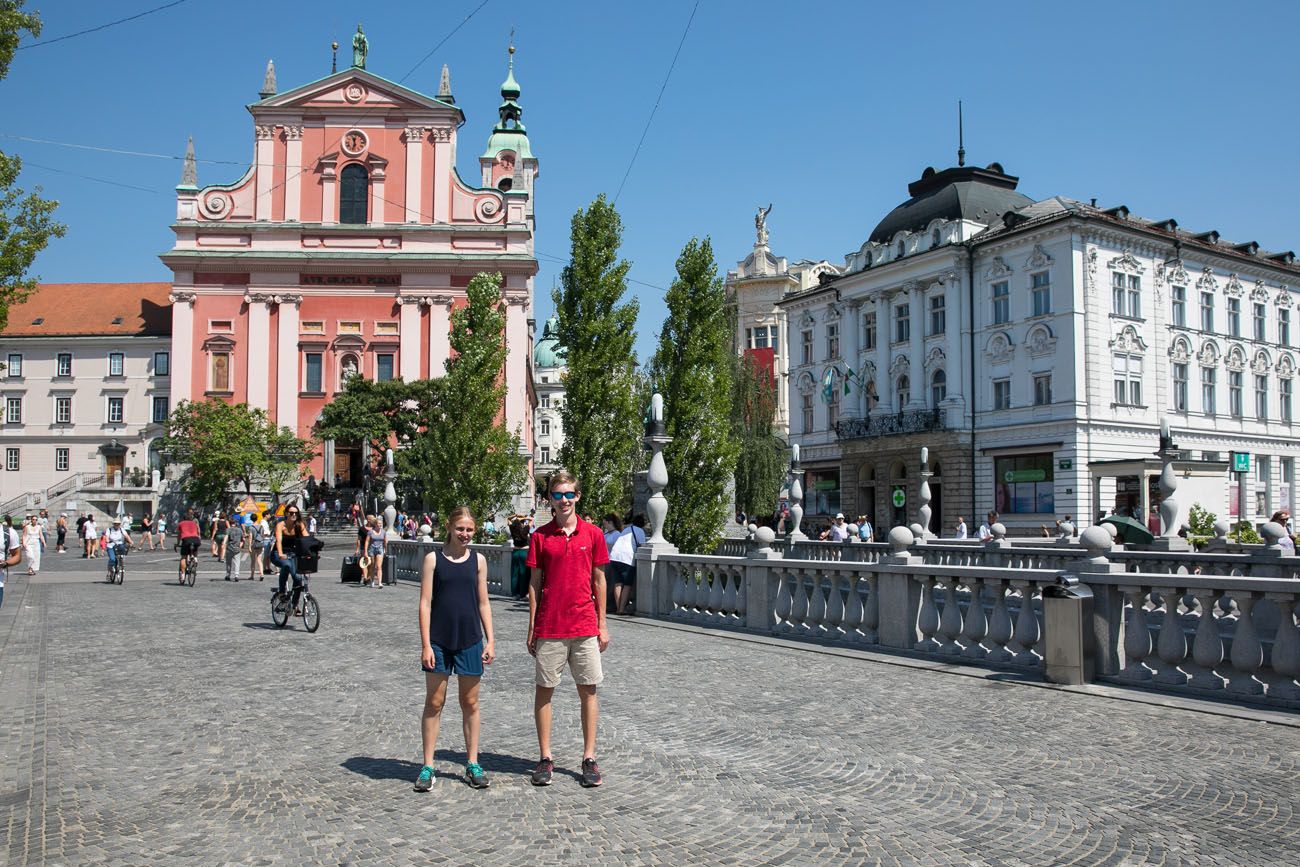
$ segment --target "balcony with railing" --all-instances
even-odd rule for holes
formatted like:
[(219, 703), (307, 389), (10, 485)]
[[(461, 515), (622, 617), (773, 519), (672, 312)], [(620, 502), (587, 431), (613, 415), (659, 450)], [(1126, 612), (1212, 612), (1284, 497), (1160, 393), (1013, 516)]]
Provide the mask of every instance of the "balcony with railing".
[(876, 413), (864, 418), (841, 418), (835, 425), (836, 435), (839, 440), (868, 439), (901, 434), (920, 433), (939, 430), (945, 428), (945, 414), (943, 409), (908, 410), (892, 413)]

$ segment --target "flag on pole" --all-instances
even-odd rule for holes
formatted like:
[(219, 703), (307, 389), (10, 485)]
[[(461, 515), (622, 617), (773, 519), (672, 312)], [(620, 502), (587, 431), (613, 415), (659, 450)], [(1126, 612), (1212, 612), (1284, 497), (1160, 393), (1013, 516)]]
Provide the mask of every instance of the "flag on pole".
[(858, 376), (853, 369), (849, 367), (844, 377), (843, 392), (846, 397), (850, 392), (850, 381)]
[(822, 395), (824, 402), (828, 404), (832, 402), (834, 395), (834, 375), (836, 371), (833, 367), (829, 367), (824, 374), (822, 382)]

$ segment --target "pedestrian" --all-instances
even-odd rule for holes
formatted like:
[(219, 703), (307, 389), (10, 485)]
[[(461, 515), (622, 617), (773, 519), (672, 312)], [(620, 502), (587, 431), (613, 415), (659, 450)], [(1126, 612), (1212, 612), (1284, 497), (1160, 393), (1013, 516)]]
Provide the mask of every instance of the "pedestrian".
[(576, 477), (562, 469), (550, 475), (547, 486), (553, 517), (531, 537), (527, 564), (530, 569), (528, 651), (535, 659), (536, 684), (534, 710), (540, 757), (531, 777), (534, 786), (550, 785), (555, 767), (551, 751), (552, 697), (566, 664), (576, 684), (580, 702), (584, 749), (581, 774), (582, 786), (601, 786), (602, 778), (595, 755), (599, 707), (596, 687), (604, 680), (600, 656), (611, 644), (605, 615), (606, 589), (604, 566), (610, 561), (600, 529), (578, 518), (577, 507), (581, 494)]
[(166, 529), (168, 524), (167, 516), (164, 512), (156, 515), (156, 521), (157, 541), (159, 549), (165, 548)]
[(849, 534), (844, 514), (842, 512), (836, 514), (831, 524), (828, 528), (826, 532), (822, 534), (822, 538), (834, 542), (845, 542), (848, 538)]
[(28, 516), (28, 520), (23, 528), (22, 541), (29, 564), (27, 575), (32, 576), (38, 573), (40, 569), (42, 552), (44, 545), (45, 533), (38, 521), (38, 516), (34, 514)]
[(980, 542), (987, 542), (993, 540), (992, 526), (998, 522), (999, 514), (995, 511), (989, 511), (986, 516), (986, 521), (980, 527), (978, 532)]
[(230, 523), (219, 509), (215, 512), (211, 527), (210, 536), (212, 543), (212, 556), (219, 560), (225, 560), (226, 539)]
[(56, 523), (56, 553), (66, 553), (65, 545), (68, 525), (66, 513), (61, 513)]
[(527, 598), (528, 575), (527, 558), (530, 534), (524, 520), (511, 523), (510, 530), (512, 543), (511, 566), (511, 595), (514, 600), (522, 600)]
[(386, 536), (377, 515), (370, 518), (370, 527), (366, 534), (366, 553), (370, 560), (370, 571), (371, 575), (370, 586), (377, 588), (383, 588), (383, 576), (382, 567), (386, 545)]
[(225, 580), (229, 581), (238, 582), (240, 572), (242, 568), (242, 560), (247, 542), (247, 536), (241, 516), (236, 516), (234, 520), (230, 522), (224, 547), (226, 572)]
[(869, 542), (874, 541), (874, 529), (868, 515), (865, 514), (858, 517), (857, 523), (858, 525), (858, 537), (860, 542)]
[(19, 537), (12, 527), (12, 520), (11, 516), (5, 516), (4, 520), (0, 527), (0, 606), (3, 602), (5, 580), (9, 568), (19, 565), (22, 557), (22, 550)]
[[(646, 542), (644, 530), (633, 522), (628, 524), (616, 533), (612, 545), (607, 538), (609, 560), (609, 572), (613, 583), (614, 595), (614, 614), (630, 615), (630, 597), (636, 579), (635, 552), (638, 547)], [(616, 525), (621, 525), (616, 516), (609, 516), (615, 518)]]
[(489, 780), (478, 760), (480, 726), (479, 689), (485, 665), (492, 663), (495, 657), (492, 617), (488, 594), (486, 557), (468, 548), (476, 531), (473, 513), (465, 506), (451, 510), (445, 546), (426, 555), (422, 564), (418, 619), (422, 641), (421, 666), (425, 673), (426, 695), (421, 722), (423, 764), (414, 786), (417, 792), (429, 791), (435, 780), (432, 764), (450, 675), (456, 674), (466, 754), (465, 781), (473, 788), (488, 788)]
[(1296, 550), (1294, 540), (1291, 536), (1289, 530), (1290, 514), (1288, 510), (1280, 510), (1273, 514), (1270, 521), (1279, 525), (1286, 531), (1279, 541), (1280, 546), (1283, 550), (1284, 556), (1295, 556)]
[(76, 522), (78, 543), (80, 548), (83, 559), (88, 556), (88, 548), (86, 544), (84, 527), (89, 515), (79, 515)]
[(254, 512), (251, 518), (249, 532), (250, 548), (252, 556), (252, 569), (249, 579), (263, 580), (263, 575), (265, 547), (269, 537), (269, 530), (261, 513)]
[(496, 533), (496, 528), (492, 517), (489, 515), (485, 520), (483, 527), (483, 532), (486, 542), (491, 543)]
[(316, 535), (319, 524), (316, 515), (311, 515), (308, 522), (308, 533), (313, 536)]
[(342, 515), (342, 502), (340, 497), (336, 496), (334, 500), (334, 512), (336, 519)]
[(342, 487), (343, 483), (343, 478), (341, 474), (336, 472), (334, 476), (334, 486), (336, 489)]
[(155, 550), (153, 534), (153, 524), (151, 514), (147, 511), (142, 515), (141, 522), (141, 538), (140, 545), (142, 549), (146, 543), (149, 545), (149, 551)]
[(1077, 531), (1073, 522), (1071, 515), (1067, 514), (1063, 519), (1056, 522), (1057, 539), (1068, 539), (1077, 534)]
[(961, 540), (968, 539), (968, 531), (964, 516), (958, 515), (955, 531), (955, 538)]
[(87, 513), (85, 522), (83, 526), (85, 541), (86, 556), (93, 559), (98, 556), (97, 551), (98, 533), (93, 515), (92, 513)]

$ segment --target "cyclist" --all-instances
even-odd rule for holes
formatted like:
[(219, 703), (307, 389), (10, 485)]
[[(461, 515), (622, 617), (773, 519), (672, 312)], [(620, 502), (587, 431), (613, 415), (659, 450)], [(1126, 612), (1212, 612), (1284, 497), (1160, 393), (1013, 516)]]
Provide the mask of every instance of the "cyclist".
[(196, 555), (202, 540), (201, 533), (193, 508), (188, 508), (184, 518), (177, 524), (177, 533), (178, 539), (177, 546), (180, 550), (180, 559), (178, 569), (178, 578), (183, 584), (186, 567), (186, 559), (191, 555)]
[(299, 603), (302, 586), (302, 579), (297, 569), (297, 556), (303, 539), (308, 537), (307, 529), (301, 518), (299, 506), (291, 505), (286, 508), (283, 521), (278, 524), (275, 530), (275, 541), (272, 554), (272, 563), (280, 568), (278, 592), (284, 594), (289, 576), (293, 577), (293, 603), (295, 616), (301, 614)]
[(118, 558), (124, 556), (127, 546), (131, 545), (132, 541), (129, 530), (123, 529), (121, 517), (115, 517), (110, 528), (105, 534), (107, 540), (108, 574), (113, 574)]

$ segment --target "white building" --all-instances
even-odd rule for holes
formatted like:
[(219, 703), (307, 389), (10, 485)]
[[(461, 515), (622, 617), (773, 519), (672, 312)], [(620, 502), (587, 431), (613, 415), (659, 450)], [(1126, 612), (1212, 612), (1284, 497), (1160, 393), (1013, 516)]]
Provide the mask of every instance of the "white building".
[[(1161, 419), (1166, 417), (1185, 459), (1209, 464), (1179, 465), (1188, 477), (1221, 470), (1231, 451), (1255, 456), (1247, 492), (1248, 519), (1265, 520), (1275, 508), (1290, 507), (1300, 433), (1294, 423), (1295, 335), (1292, 328), (1300, 277), (1293, 253), (1267, 254), (1256, 243), (1226, 243), (1216, 232), (1188, 233), (1171, 220), (1155, 222), (1134, 217), (1123, 207), (1106, 209), (1056, 196), (1035, 202), (1016, 191), (1017, 180), (995, 163), (984, 169), (962, 166), (938, 172), (928, 168), (909, 188), (910, 198), (883, 219), (860, 249), (847, 256), (844, 276), (781, 301), (790, 322), (792, 438), (804, 448), (810, 514), (870, 512), (878, 526), (916, 519), (920, 445), (930, 446), (935, 494), (933, 532), (948, 532), (960, 513), (972, 525), (993, 508), (1008, 526), (1027, 533), (1067, 513), (1087, 524), (1115, 508), (1142, 517), (1159, 498), (1151, 468)], [(1226, 472), (1219, 499), (1201, 504), (1221, 516), (1236, 513)], [(834, 383), (828, 403), (822, 396), (827, 369)], [(857, 374), (844, 394), (843, 375), (851, 368)], [(894, 490), (902, 490), (904, 507), (894, 508)], [(1179, 497), (1183, 521), (1192, 502)]]
[(536, 342), (533, 354), (534, 390), (537, 396), (537, 407), (534, 412), (535, 478), (540, 485), (559, 465), (559, 454), (564, 442), (564, 433), (560, 410), (564, 400), (565, 391), (563, 377), (566, 369), (563, 352), (558, 339), (558, 318), (553, 315), (545, 323), (541, 339)]
[(839, 269), (826, 261), (801, 260), (790, 265), (786, 258), (774, 256), (769, 248), (766, 221), (768, 210), (760, 209), (756, 218), (757, 238), (752, 252), (726, 275), (725, 284), (729, 297), (736, 308), (736, 324), (735, 349), (769, 374), (776, 390), (777, 403), (773, 431), (785, 439), (789, 433), (789, 346), (782, 336), (788, 333), (785, 311), (777, 304), (786, 296), (817, 286), (822, 280), (839, 274)]
[[(4, 413), (0, 436), (3, 465), (0, 472), (0, 510), (23, 511), (32, 507), (61, 508), (78, 500), (104, 511), (114, 511), (120, 495), (139, 512), (153, 499), (151, 472), (159, 463), (153, 446), (170, 412), (171, 334), (170, 283), (44, 284), (28, 299), (10, 308), (8, 327), (0, 335), (0, 390), (3, 394)], [(131, 492), (112, 490), (118, 470)]]

